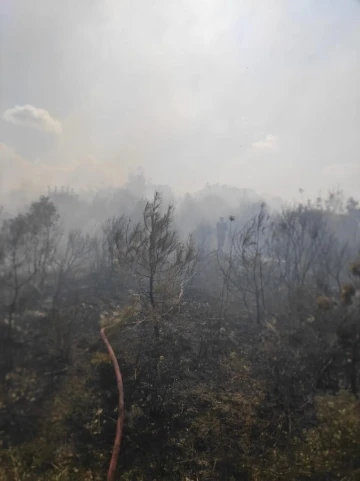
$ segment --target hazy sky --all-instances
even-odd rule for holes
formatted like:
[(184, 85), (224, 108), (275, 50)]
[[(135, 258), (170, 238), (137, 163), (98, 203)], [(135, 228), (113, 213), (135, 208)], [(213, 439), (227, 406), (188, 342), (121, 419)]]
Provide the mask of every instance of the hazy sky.
[(203, 187), (205, 183), (226, 183), (286, 197), (296, 194), (301, 186), (310, 196), (338, 185), (351, 195), (360, 196), (360, 2), (356, 0), (28, 0), (0, 0), (0, 189), (4, 191), (17, 186), (28, 188), (65, 183), (83, 187), (122, 183), (130, 170), (142, 166), (147, 176), (157, 183), (168, 183), (179, 193)]

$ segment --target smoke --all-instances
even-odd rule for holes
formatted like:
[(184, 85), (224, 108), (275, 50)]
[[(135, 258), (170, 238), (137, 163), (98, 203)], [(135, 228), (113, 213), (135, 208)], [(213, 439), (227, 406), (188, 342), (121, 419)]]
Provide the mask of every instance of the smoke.
[(35, 162), (23, 157), (10, 146), (0, 142), (0, 204), (15, 203), (21, 205), (46, 192), (48, 186), (70, 186), (77, 190), (82, 190), (85, 186), (88, 191), (124, 185), (126, 177), (118, 164), (110, 162), (100, 162), (90, 156), (78, 161), (72, 161), (54, 164), (39, 161)]
[(273, 150), (277, 148), (278, 140), (276, 136), (270, 134), (269, 133), (264, 140), (260, 140), (255, 142), (253, 142), (252, 146), (254, 149), (265, 150)]
[(207, 183), (219, 183), (254, 189), (290, 199), (300, 186), (311, 196), (331, 187), (339, 171), (342, 186), (349, 194), (356, 195), (351, 168), (342, 170), (341, 164), (356, 165), (359, 146), (358, 126), (360, 119), (360, 71), (356, 53), (360, 40), (360, 5), (353, 0), (335, 2), (326, 0), (294, 2), (282, 0), (206, 0), (165, 0), (149, 1), (85, 0), (72, 1), (37, 0), (35, 9), (29, 0), (12, 0), (10, 10), (1, 17), (0, 66), (0, 108), (6, 117), (0, 118), (1, 142), (12, 147), (29, 168), (28, 178), (34, 171), (43, 179), (50, 178), (51, 184), (72, 183), (74, 187), (113, 186), (125, 181), (129, 172), (140, 166), (155, 183), (170, 185), (174, 191), (185, 193), (199, 190)]
[(13, 108), (6, 110), (3, 115), (3, 119), (6, 121), (19, 126), (27, 127), (50, 133), (60, 134), (62, 130), (62, 126), (60, 122), (52, 117), (47, 110), (35, 107), (31, 105), (26, 105), (22, 106), (16, 106)]

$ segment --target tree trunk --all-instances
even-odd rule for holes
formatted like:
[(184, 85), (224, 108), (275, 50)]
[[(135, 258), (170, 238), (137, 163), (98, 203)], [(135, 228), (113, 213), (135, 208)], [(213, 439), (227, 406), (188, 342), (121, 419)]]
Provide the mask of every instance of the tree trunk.
[(260, 299), (260, 295), (257, 289), (256, 290), (255, 296), (256, 298), (256, 320), (259, 327), (261, 324), (261, 316)]
[(154, 322), (154, 332), (156, 340), (159, 340), (160, 336), (159, 325), (157, 319), (155, 319)]
[(150, 276), (149, 287), (149, 294), (150, 302), (152, 307), (155, 308), (155, 303), (153, 291), (154, 285), (153, 287), (154, 282), (153, 275)]
[(354, 395), (357, 396), (358, 392), (357, 381), (357, 361), (358, 339), (358, 334), (352, 344), (352, 354), (350, 370), (350, 378), (351, 390)]
[[(153, 311), (155, 310), (155, 302), (153, 290), (154, 290), (154, 280), (153, 275), (150, 276), (149, 287), (149, 295), (150, 301)], [(155, 312), (153, 312), (154, 316), (154, 332), (156, 340), (159, 340), (160, 336), (159, 324), (157, 318), (155, 314)]]
[(13, 331), (13, 316), (15, 312), (16, 303), (16, 299), (14, 299), (9, 308), (8, 323), (8, 330), (7, 337), (9, 341), (11, 341), (13, 336), (12, 337)]

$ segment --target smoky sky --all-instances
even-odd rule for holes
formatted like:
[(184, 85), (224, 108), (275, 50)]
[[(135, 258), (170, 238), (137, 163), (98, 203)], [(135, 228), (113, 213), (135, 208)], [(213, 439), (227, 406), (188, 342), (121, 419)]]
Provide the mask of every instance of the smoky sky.
[[(350, 195), (357, 195), (360, 175), (359, 144), (360, 108), (360, 4), (355, 0), (297, 0), (242, 0), (123, 0), (62, 0), (2, 0), (0, 12), (0, 129), (2, 186), (14, 188), (20, 164), (22, 180), (28, 168), (28, 183), (73, 183), (78, 187), (123, 183), (129, 172), (140, 166), (157, 183), (168, 184), (181, 193), (198, 189), (208, 182), (234, 185), (289, 198), (301, 188), (312, 195), (340, 186)], [(28, 122), (9, 121), (5, 112), (25, 116)], [(39, 111), (42, 124), (53, 128), (39, 128)], [(28, 119), (34, 114), (37, 128)]]

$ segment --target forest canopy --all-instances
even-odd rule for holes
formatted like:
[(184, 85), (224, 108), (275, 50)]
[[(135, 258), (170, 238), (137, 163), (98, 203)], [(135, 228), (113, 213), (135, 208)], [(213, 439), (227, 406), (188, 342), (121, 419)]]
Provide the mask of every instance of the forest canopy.
[[(0, 460), (0, 480), (105, 480), (111, 457), (117, 423), (121, 419), (121, 450), (109, 480), (282, 480), (360, 480), (360, 406), (358, 401), (360, 376), (360, 206), (354, 198), (347, 199), (338, 191), (326, 197), (271, 208), (262, 199), (226, 198), (226, 188), (207, 188), (200, 195), (188, 196), (179, 201), (156, 190), (150, 195), (135, 195), (128, 186), (114, 192), (86, 198), (69, 189), (53, 189), (14, 214), (4, 205), (0, 231)], [(104, 333), (122, 373), (121, 386), (116, 380), (110, 351), (102, 341)], [(119, 388), (125, 404), (118, 404)]]

